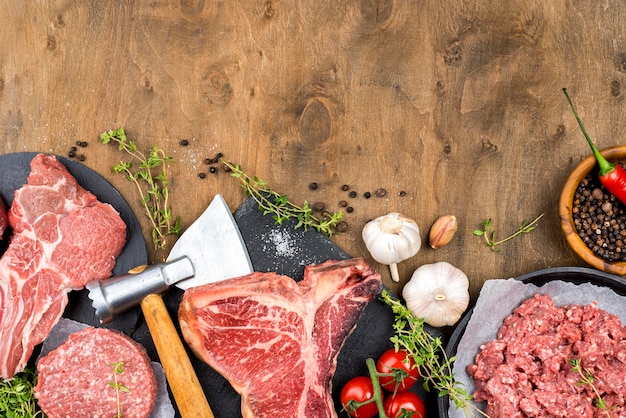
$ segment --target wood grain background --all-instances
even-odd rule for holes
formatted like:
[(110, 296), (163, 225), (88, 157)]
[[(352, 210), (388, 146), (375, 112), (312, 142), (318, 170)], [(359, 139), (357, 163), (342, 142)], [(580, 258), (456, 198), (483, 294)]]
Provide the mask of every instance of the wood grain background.
[[(364, 255), (384, 274), (386, 283), (398, 291), (417, 266), (445, 260), (464, 270), (471, 280), (473, 297), (487, 279), (510, 277), (553, 266), (583, 265), (568, 248), (559, 228), (557, 199), (570, 169), (590, 153), (560, 89), (567, 86), (590, 133), (600, 148), (622, 144), (625, 127), (623, 89), (626, 73), (626, 4), (622, 1), (435, 1), (269, 1), (70, 1), (22, 2), (2, 0), (0, 4), (0, 152), (38, 151), (65, 155), (76, 141), (87, 141), (84, 163), (112, 182), (134, 208), (148, 235), (149, 228), (131, 184), (110, 170), (122, 155), (113, 147), (99, 144), (99, 133), (121, 126), (145, 150), (156, 144), (175, 158), (170, 168), (172, 209), (188, 226), (203, 210), (216, 192), (225, 196), (233, 211), (245, 198), (236, 181), (222, 171), (198, 179), (199, 172), (209, 172), (203, 160), (220, 152), (295, 201), (324, 202), (330, 210), (339, 210), (338, 201), (346, 199), (355, 210), (345, 216), (350, 229), (333, 240), (352, 256)], [(386, 268), (371, 261), (359, 233), (368, 219), (396, 210), (417, 220), (424, 239), (423, 250), (400, 266), (401, 284), (391, 283)], [(501, 237), (542, 213), (546, 214), (535, 231), (502, 246), (502, 252), (493, 252), (471, 231), (488, 217)], [(431, 224), (443, 214), (456, 214), (461, 227), (451, 245), (432, 251), (424, 242)], [(382, 187), (388, 191), (386, 197), (365, 199), (362, 194)], [(351, 200), (341, 188), (344, 183), (360, 194)], [(315, 192), (307, 187), (312, 181), (321, 185)]]

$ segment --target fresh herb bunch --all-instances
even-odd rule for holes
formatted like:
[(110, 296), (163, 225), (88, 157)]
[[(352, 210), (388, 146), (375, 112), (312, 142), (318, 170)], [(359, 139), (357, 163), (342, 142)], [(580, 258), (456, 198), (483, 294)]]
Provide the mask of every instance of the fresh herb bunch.
[(495, 240), (495, 231), (491, 231), (492, 223), (491, 217), (481, 222), (482, 229), (477, 229), (473, 231), (473, 234), (477, 236), (483, 236), (487, 244), (492, 250), (497, 252), (501, 250), (497, 247), (519, 235), (529, 233), (535, 229), (539, 220), (545, 215), (543, 213), (530, 222), (524, 221), (520, 224), (520, 228), (514, 233), (500, 240)]
[(318, 218), (313, 215), (313, 211), (306, 200), (303, 202), (302, 206), (298, 206), (289, 201), (288, 196), (275, 192), (268, 186), (267, 182), (255, 176), (252, 178), (244, 173), (240, 165), (234, 165), (228, 162), (222, 161), (231, 171), (231, 176), (240, 179), (240, 184), (245, 190), (246, 196), (251, 197), (258, 203), (259, 208), (265, 214), (272, 214), (274, 220), (278, 225), (288, 220), (297, 220), (296, 228), (302, 227), (305, 231), (310, 227), (324, 234), (330, 238), (337, 232), (336, 228), (343, 219), (343, 212), (339, 211), (334, 213), (330, 213), (322, 219)]
[(609, 408), (596, 387), (594, 383), (595, 379), (592, 373), (588, 369), (584, 369), (581, 365), (580, 359), (569, 359), (569, 362), (572, 367), (572, 370), (576, 373), (578, 373), (581, 378), (577, 384), (582, 386), (585, 385), (589, 385), (595, 394), (596, 398), (593, 404), (599, 409), (600, 409), (610, 418)]
[[(167, 235), (180, 235), (180, 217), (172, 218), (171, 209), (168, 205), (169, 191), (168, 187), (169, 183), (166, 174), (166, 164), (172, 162), (172, 157), (166, 155), (162, 149), (155, 145), (150, 149), (147, 156), (139, 150), (135, 142), (128, 139), (123, 128), (101, 133), (101, 144), (112, 142), (117, 144), (119, 150), (127, 153), (131, 157), (131, 161), (122, 161), (112, 167), (115, 172), (125, 174), (127, 178), (135, 184), (140, 195), (140, 199), (151, 222), (152, 226), (151, 236), (155, 249), (165, 249), (167, 245)], [(132, 159), (138, 163), (138, 168), (134, 169)]]
[(8, 418), (42, 418), (46, 416), (37, 406), (34, 394), (34, 389), (37, 377), (32, 369), (26, 368), (24, 372), (16, 374), (12, 380), (8, 381), (0, 380), (0, 416)]
[(390, 306), (395, 316), (395, 322), (393, 326), (395, 333), (390, 339), (396, 349), (404, 349), (413, 357), (420, 370), (420, 374), (424, 379), (424, 387), (428, 392), (432, 386), (437, 391), (439, 396), (448, 395), (457, 409), (462, 411), (465, 417), (488, 416), (471, 402), (472, 398), (455, 378), (452, 368), (455, 357), (447, 357), (440, 337), (434, 337), (426, 331), (424, 320), (415, 316), (402, 302), (392, 296), (390, 291), (385, 289), (381, 295), (381, 300)]
[(115, 389), (116, 393), (117, 413), (113, 418), (122, 418), (122, 411), (120, 399), (120, 392), (129, 393), (130, 389), (124, 385), (120, 383), (118, 377), (124, 373), (124, 368), (125, 364), (124, 361), (121, 361), (110, 365), (113, 367), (113, 374), (114, 380), (106, 383), (111, 387)]

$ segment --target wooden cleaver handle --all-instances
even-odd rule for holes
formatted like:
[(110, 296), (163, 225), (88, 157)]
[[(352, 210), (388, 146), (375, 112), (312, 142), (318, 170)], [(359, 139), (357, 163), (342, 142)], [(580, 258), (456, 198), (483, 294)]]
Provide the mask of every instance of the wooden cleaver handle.
[(141, 307), (170, 387), (182, 418), (200, 417), (205, 418), (214, 418), (206, 397), (175, 327), (171, 319), (161, 296), (154, 294), (146, 296), (142, 301)]

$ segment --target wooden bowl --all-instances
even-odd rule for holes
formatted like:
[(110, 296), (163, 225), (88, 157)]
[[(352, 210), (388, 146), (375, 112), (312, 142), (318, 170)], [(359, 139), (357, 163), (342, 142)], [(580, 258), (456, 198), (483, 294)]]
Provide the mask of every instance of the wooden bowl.
[[(626, 275), (626, 262), (607, 261), (597, 256), (583, 241), (578, 234), (574, 225), (572, 213), (573, 201), (576, 189), (582, 180), (593, 170), (598, 170), (597, 162), (594, 156), (591, 155), (579, 163), (569, 176), (561, 192), (559, 206), (560, 223), (567, 242), (574, 252), (590, 265), (600, 270), (619, 275)], [(618, 146), (602, 150), (601, 154), (611, 162), (622, 162), (626, 161), (626, 146)]]

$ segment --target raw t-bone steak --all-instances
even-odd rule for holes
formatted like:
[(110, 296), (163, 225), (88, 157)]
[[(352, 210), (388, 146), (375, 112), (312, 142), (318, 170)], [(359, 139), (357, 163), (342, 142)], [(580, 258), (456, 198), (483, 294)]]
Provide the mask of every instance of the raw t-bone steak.
[(99, 202), (95, 196), (81, 187), (62, 164), (55, 157), (39, 154), (33, 158), (27, 184), (15, 191), (14, 201), (9, 211), (9, 223), (12, 229), (9, 247), (0, 259), (0, 377), (6, 379), (23, 370), (35, 346), (42, 342), (61, 316), (68, 301), (68, 292), (83, 288), (88, 281), (95, 279), (104, 279), (110, 276), (117, 257), (125, 244), (126, 234), (126, 225), (112, 206)]
[(297, 283), (291, 278), (273, 273), (256, 273), (186, 290), (180, 307), (179, 319), (184, 338), (198, 356), (226, 378), (242, 397), (241, 410), (244, 418), (279, 417), (317, 418), (336, 417), (331, 396), (331, 380), (336, 368), (337, 356), (347, 337), (353, 330), (364, 308), (382, 289), (380, 276), (360, 258), (341, 261), (331, 261), (305, 268), (304, 279)]

